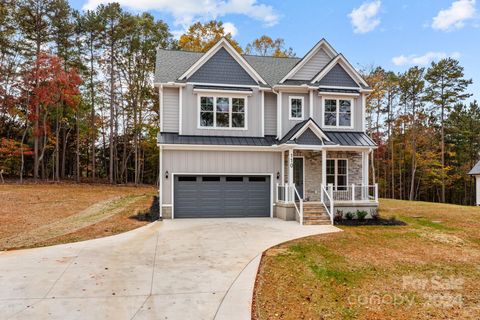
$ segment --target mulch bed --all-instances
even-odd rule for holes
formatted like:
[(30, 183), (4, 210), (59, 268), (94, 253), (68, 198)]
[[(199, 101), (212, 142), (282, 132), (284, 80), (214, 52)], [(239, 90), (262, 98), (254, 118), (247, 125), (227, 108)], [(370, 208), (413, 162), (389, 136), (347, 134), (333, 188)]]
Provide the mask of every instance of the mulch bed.
[(349, 220), (347, 219), (343, 219), (338, 221), (334, 221), (335, 226), (336, 225), (351, 226), (404, 226), (408, 224), (400, 220), (392, 219), (376, 218), (378, 219), (366, 219), (362, 220), (354, 219)]

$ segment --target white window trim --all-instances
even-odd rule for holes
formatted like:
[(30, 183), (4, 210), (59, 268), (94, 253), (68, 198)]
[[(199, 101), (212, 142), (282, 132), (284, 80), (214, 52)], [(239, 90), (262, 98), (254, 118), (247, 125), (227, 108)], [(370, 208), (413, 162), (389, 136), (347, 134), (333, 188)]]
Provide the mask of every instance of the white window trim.
[[(353, 129), (354, 127), (354, 119), (355, 99), (346, 97), (336, 97), (334, 96), (330, 97), (326, 97), (326, 98), (322, 96), (322, 116), (323, 120), (322, 122), (323, 128), (328, 128)], [(346, 100), (350, 101), (351, 104), (350, 109), (351, 107), (351, 121), (350, 126), (343, 126), (339, 125), (339, 119), (340, 109), (339, 100)], [(337, 125), (333, 126), (324, 124), (326, 120), (325, 113), (325, 100), (336, 100), (337, 102), (336, 115), (336, 121)]]
[[(244, 131), (248, 130), (248, 99), (246, 95), (219, 94), (197, 94), (197, 129), (206, 130), (223, 130)], [(216, 127), (216, 102), (218, 97), (223, 98), (229, 98), (229, 106), (230, 104), (229, 113), (229, 127)], [(201, 126), (201, 97), (213, 97), (213, 114), (214, 126), (210, 127)], [(232, 102), (233, 97), (234, 98), (244, 99), (245, 103), (244, 110), (245, 122), (245, 126), (242, 128), (232, 127), (232, 109), (233, 111)]]
[[(335, 191), (336, 189), (337, 191), (338, 183), (338, 160), (345, 160), (346, 162), (346, 185), (341, 187), (348, 187), (349, 183), (349, 163), (348, 158), (328, 158), (325, 160), (334, 160), (334, 179), (335, 181), (333, 185)], [(328, 179), (329, 174), (326, 171), (325, 174), (326, 179)], [(326, 169), (328, 166), (329, 165), (326, 165)]]
[[(289, 120), (292, 120), (296, 121), (300, 120), (304, 120), (305, 108), (304, 97), (302, 96), (289, 96)], [(301, 100), (301, 107), (302, 105), (301, 113), (301, 117), (292, 117), (292, 101), (293, 99), (297, 99)]]

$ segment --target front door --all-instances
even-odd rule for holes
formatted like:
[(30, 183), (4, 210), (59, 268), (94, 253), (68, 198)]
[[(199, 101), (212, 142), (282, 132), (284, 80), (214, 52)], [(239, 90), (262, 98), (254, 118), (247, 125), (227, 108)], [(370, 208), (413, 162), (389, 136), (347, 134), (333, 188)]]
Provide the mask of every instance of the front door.
[(293, 182), (295, 185), (297, 189), (299, 194), (302, 198), (303, 200), (304, 196), (304, 158), (302, 157), (294, 157), (293, 162)]

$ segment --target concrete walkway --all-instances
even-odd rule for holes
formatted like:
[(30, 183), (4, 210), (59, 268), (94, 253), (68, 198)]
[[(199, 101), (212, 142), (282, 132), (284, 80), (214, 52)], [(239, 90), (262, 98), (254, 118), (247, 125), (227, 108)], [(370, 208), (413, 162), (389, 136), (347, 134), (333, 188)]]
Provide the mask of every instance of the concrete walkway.
[(0, 314), (2, 319), (180, 319), (250, 319), (250, 310), (253, 287), (261, 252), (276, 244), (293, 239), (310, 235), (338, 231), (334, 226), (301, 226), (297, 223), (268, 218), (236, 219), (194, 219), (157, 222), (127, 233), (111, 237), (65, 245), (0, 253)]

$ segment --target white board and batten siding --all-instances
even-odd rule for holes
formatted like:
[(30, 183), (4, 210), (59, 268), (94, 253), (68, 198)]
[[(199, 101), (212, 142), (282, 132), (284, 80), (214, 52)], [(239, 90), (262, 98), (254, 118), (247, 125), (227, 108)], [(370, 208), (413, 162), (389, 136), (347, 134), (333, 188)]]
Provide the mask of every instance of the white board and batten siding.
[(179, 132), (179, 88), (163, 88), (163, 103), (162, 108), (163, 108), (162, 112), (163, 116), (163, 125), (162, 132)]
[(272, 201), (274, 198), (274, 193), (277, 180), (277, 173), (281, 171), (281, 152), (265, 152), (245, 151), (218, 151), (208, 150), (204, 151), (198, 150), (164, 150), (163, 155), (163, 172), (169, 171), (169, 179), (163, 179), (163, 204), (168, 205), (172, 204), (172, 200), (173, 174), (195, 174), (199, 175), (206, 174), (233, 174), (238, 175), (261, 174), (267, 174), (272, 176)]

